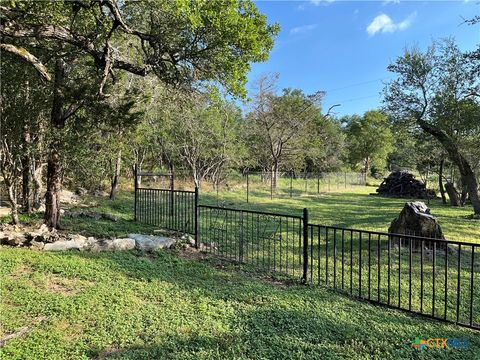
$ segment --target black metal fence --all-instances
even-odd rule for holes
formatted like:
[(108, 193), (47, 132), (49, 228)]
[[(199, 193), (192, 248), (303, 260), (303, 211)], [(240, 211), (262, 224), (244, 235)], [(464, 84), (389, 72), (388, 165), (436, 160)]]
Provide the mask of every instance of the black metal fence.
[(308, 283), (324, 285), (362, 299), (438, 319), (452, 322), (469, 327), (480, 329), (480, 245), (467, 243), (414, 236), (348, 229), (336, 227), (308, 224), (309, 239), (308, 246)]
[(165, 229), (178, 231), (191, 234), (195, 234), (195, 214), (196, 202), (198, 199), (198, 193), (190, 191), (157, 189), (141, 188), (136, 188), (135, 194), (135, 220), (148, 224), (161, 227)]
[(320, 225), (309, 223), (307, 209), (299, 216), (205, 205), (198, 204), (198, 192), (160, 189), (137, 188), (135, 192), (135, 214), (138, 221), (165, 228), (195, 235), (196, 246), (206, 252), (253, 266), (259, 270), (334, 289), (354, 297), (480, 330), (480, 245), (469, 243), (421, 237), (405, 234), (393, 234)]
[(199, 205), (199, 236), (198, 241), (202, 244), (205, 251), (241, 262), (254, 265), (265, 271), (278, 272), (300, 278), (303, 272), (303, 252), (302, 217), (290, 215), (283, 215), (257, 211), (251, 211), (203, 205)]

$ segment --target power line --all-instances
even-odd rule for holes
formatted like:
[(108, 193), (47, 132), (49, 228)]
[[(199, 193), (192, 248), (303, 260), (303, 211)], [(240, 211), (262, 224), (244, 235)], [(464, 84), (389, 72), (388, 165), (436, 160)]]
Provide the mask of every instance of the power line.
[(393, 78), (394, 77), (386, 77), (382, 78), (379, 78), (362, 82), (352, 84), (337, 88), (332, 89), (330, 90), (326, 90), (327, 95), (329, 93), (337, 91), (342, 90), (353, 87), (355, 87), (372, 83), (379, 82), (377, 81), (389, 80)]
[(341, 101), (336, 101), (336, 102), (341, 104), (344, 103), (352, 102), (360, 100), (368, 99), (370, 98), (379, 97), (379, 94), (375, 94), (375, 95), (366, 96), (362, 97), (348, 99)]

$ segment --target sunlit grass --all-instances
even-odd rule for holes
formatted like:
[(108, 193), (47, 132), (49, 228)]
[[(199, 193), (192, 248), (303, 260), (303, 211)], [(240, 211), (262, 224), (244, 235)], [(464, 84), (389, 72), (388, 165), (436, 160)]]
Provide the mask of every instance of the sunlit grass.
[[(25, 326), (31, 328), (29, 333), (9, 341), (0, 351), (1, 359), (102, 359), (344, 359), (477, 359), (480, 353), (480, 338), (475, 331), (402, 313), (351, 299), (317, 287), (273, 283), (259, 279), (230, 263), (217, 263), (213, 260), (186, 260), (166, 251), (144, 254), (134, 251), (125, 252), (83, 253), (76, 252), (48, 253), (19, 249), (0, 248), (0, 323), (0, 338)], [(416, 338), (460, 338), (469, 340), (469, 349), (425, 350), (420, 353), (411, 346)], [(47, 317), (43, 324), (31, 325), (40, 316)]]
[[(375, 187), (355, 186), (356, 187), (314, 194), (305, 195), (299, 192), (291, 197), (287, 195), (275, 195), (270, 200), (270, 193), (262, 189), (251, 189), (249, 196), (249, 204), (246, 203), (246, 189), (219, 193), (218, 198), (215, 192), (202, 193), (201, 199), (204, 203), (225, 205), (231, 207), (239, 207), (245, 209), (255, 209), (265, 211), (301, 215), (304, 207), (308, 209), (311, 223), (375, 231), (386, 232), (392, 220), (397, 217), (407, 201), (428, 201), (424, 200), (386, 198), (369, 194), (375, 192)], [(437, 217), (446, 238), (453, 240), (480, 243), (480, 220), (471, 218), (473, 211), (469, 206), (461, 208), (442, 204), (440, 199), (431, 199), (428, 205), (433, 215)]]

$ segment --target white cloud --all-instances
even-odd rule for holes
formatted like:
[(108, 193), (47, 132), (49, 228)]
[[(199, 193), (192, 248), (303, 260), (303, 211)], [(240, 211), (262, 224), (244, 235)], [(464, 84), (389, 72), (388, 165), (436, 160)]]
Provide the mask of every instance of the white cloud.
[(310, 3), (316, 6), (318, 6), (323, 3), (331, 3), (335, 1), (336, 0), (310, 0)]
[(382, 5), (393, 4), (399, 4), (400, 2), (400, 0), (384, 0), (382, 3)]
[(305, 10), (305, 5), (303, 4), (301, 4), (297, 6), (296, 9), (297, 11), (301, 11)]
[(366, 30), (369, 35), (372, 36), (379, 32), (385, 33), (389, 33), (397, 31), (402, 31), (407, 29), (411, 24), (416, 15), (416, 11), (403, 20), (403, 21), (396, 23), (386, 14), (381, 14), (374, 18), (372, 22), (367, 26)]
[(295, 27), (290, 30), (290, 34), (303, 34), (315, 29), (317, 26), (317, 24), (312, 24), (308, 25), (305, 25), (297, 27)]

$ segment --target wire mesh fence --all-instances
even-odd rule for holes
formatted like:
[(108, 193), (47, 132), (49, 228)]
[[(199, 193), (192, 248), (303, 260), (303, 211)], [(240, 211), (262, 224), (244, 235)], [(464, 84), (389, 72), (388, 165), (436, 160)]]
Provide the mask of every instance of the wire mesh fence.
[[(227, 199), (229, 195), (234, 195), (238, 199), (242, 199), (246, 202), (253, 202), (258, 199), (267, 198), (292, 198), (316, 195), (327, 192), (334, 192), (343, 191), (366, 185), (366, 179), (364, 173), (340, 172), (279, 172), (276, 177), (270, 171), (257, 172), (249, 171), (241, 173), (236, 171), (229, 171), (218, 179), (205, 178), (199, 184), (202, 193), (207, 193), (215, 196), (218, 202)], [(156, 174), (140, 175), (142, 188), (150, 188), (179, 189), (183, 190), (194, 191), (195, 187), (195, 182), (190, 170), (178, 170)]]

